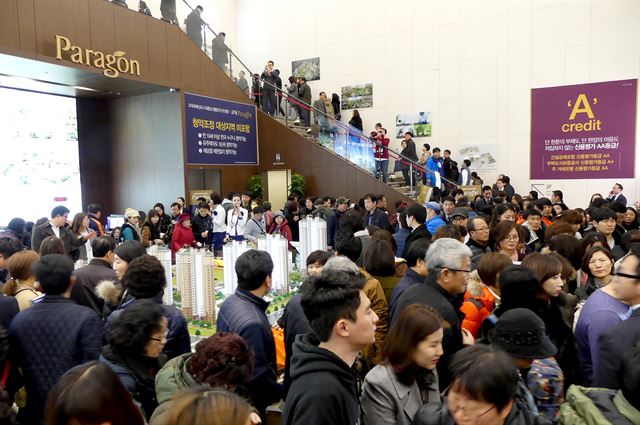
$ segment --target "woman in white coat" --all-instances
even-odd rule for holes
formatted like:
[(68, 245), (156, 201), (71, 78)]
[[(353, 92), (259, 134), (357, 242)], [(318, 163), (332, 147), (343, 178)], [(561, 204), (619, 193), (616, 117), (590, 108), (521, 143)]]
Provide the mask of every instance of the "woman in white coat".
[(436, 366), (443, 353), (442, 343), (444, 322), (438, 312), (429, 306), (418, 304), (411, 304), (403, 310), (387, 336), (380, 358), (380, 362), (366, 375), (363, 387), (362, 404), (364, 425), (409, 425), (420, 408), (427, 403), (440, 402)]

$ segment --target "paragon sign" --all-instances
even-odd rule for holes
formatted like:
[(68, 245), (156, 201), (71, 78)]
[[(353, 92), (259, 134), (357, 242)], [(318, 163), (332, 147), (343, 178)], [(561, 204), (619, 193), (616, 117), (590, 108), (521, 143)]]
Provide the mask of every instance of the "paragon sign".
[(102, 52), (84, 48), (72, 44), (68, 38), (60, 35), (56, 35), (56, 59), (63, 60), (63, 52), (69, 52), (69, 60), (74, 63), (77, 63), (102, 69), (103, 75), (112, 78), (116, 78), (121, 74), (128, 74), (140, 76), (140, 63), (136, 60), (126, 58), (126, 52), (122, 51), (116, 51), (112, 53), (106, 54)]

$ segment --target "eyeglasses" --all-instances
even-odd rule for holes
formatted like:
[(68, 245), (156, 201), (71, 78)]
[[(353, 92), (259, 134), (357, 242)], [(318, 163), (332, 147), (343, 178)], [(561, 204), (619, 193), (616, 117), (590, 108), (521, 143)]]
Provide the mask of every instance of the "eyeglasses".
[(506, 237), (505, 236), (504, 240), (514, 241), (518, 241), (520, 239), (518, 235), (510, 235)]
[(475, 412), (467, 410), (466, 406), (461, 405), (457, 395), (453, 394), (455, 393), (449, 389), (445, 390), (445, 394), (447, 397), (449, 407), (452, 413), (462, 412), (466, 416), (470, 418), (474, 418), (477, 420), (491, 411), (497, 407), (494, 405), (483, 412), (475, 415)]
[(160, 338), (154, 337), (150, 337), (150, 340), (152, 340), (160, 342), (166, 342), (167, 340), (168, 334), (168, 330), (164, 332), (162, 337)]
[(446, 269), (452, 271), (457, 272), (461, 272), (467, 274), (471, 272), (471, 270), (456, 269), (447, 267)]
[(617, 276), (631, 279), (640, 280), (640, 276), (638, 275), (633, 275), (620, 272), (617, 272), (612, 275)]

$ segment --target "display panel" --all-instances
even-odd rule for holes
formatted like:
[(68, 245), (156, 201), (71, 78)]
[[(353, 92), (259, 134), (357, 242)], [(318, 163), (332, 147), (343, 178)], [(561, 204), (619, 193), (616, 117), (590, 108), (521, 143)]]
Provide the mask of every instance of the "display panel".
[(0, 210), (0, 226), (5, 226), (13, 217), (20, 217), (28, 221), (34, 221), (41, 217), (50, 217), (51, 210), (58, 205), (64, 205), (74, 213), (81, 211), (82, 206), (77, 129), (76, 100), (72, 98), (4, 88), (0, 88), (0, 192), (5, 207)]

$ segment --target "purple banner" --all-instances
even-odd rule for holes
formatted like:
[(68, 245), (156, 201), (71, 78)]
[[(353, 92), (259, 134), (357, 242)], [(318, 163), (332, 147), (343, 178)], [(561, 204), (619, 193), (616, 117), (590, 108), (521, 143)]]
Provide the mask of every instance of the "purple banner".
[(196, 164), (225, 165), (236, 164), (258, 164), (257, 128), (256, 105), (241, 103), (185, 93), (185, 117), (187, 153), (187, 164)]
[(637, 90), (637, 79), (567, 86), (532, 89), (531, 100), (531, 152), (530, 175), (531, 179), (547, 180), (552, 179), (629, 178), (634, 178)]

